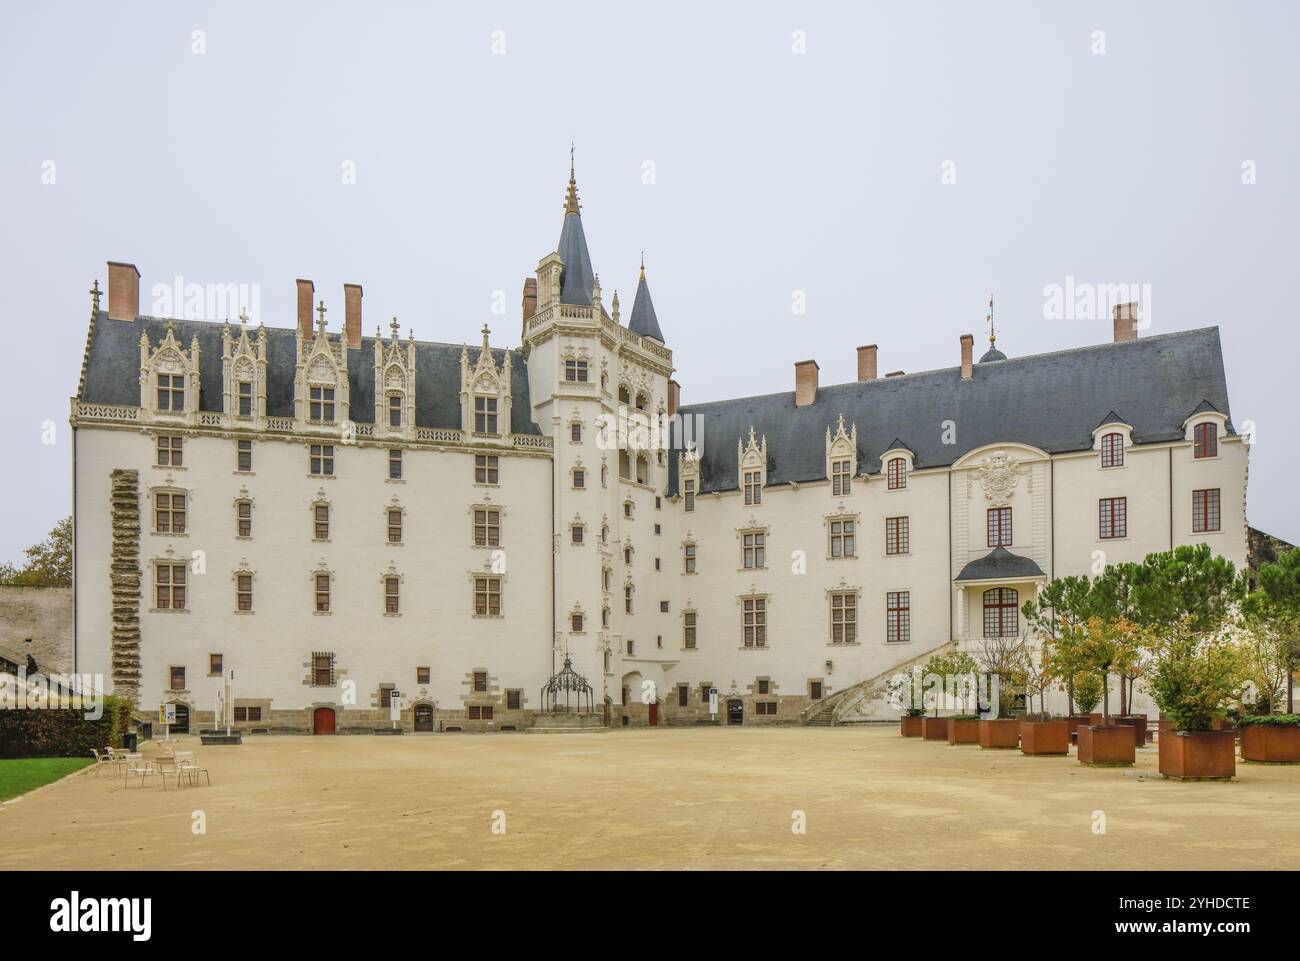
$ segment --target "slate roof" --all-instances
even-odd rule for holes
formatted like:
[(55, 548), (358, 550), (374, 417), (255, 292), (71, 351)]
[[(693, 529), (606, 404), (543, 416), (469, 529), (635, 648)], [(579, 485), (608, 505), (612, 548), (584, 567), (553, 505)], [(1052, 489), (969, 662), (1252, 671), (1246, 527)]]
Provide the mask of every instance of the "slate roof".
[(1038, 564), (1029, 558), (1014, 554), (1003, 547), (996, 547), (988, 554), (966, 564), (956, 578), (956, 581), (995, 579), (1002, 579), (1046, 576)]
[(628, 326), (630, 331), (639, 335), (653, 338), (664, 344), (664, 339), (656, 315), (644, 273), (642, 271), (638, 284)]
[[(142, 316), (133, 321), (111, 320), (102, 309), (94, 318), (83, 392), (80, 398), (83, 402), (135, 406), (139, 404), (140, 334), (146, 331), (154, 348), (166, 335), (167, 319)], [(460, 345), (416, 340), (416, 426), (460, 429)], [(195, 335), (200, 347), (200, 411), (222, 411), (222, 322), (173, 320), (175, 338), (187, 352)], [(296, 359), (296, 329), (267, 328), (267, 416), (292, 418)], [(351, 420), (361, 424), (374, 423), (374, 337), (363, 337), (360, 349), (347, 350)], [(512, 351), (512, 434), (541, 434), (532, 420), (526, 361), (518, 351)], [(504, 361), (505, 350), (493, 349), (494, 363), (499, 367)], [(476, 363), (482, 347), (470, 347), (470, 364)], [(238, 325), (231, 324), (232, 333), (238, 334)]]
[[(1124, 410), (1130, 415), (1136, 444), (1181, 440), (1187, 412), (1206, 399), (1227, 417), (1229, 409), (1218, 327), (1211, 327), (974, 365), (971, 380), (963, 381), (958, 367), (820, 388), (813, 404), (796, 408), (794, 391), (685, 406), (680, 413), (697, 416), (702, 450), (700, 492), (737, 488), (736, 442), (752, 428), (768, 442), (768, 485), (825, 479), (825, 430), (834, 427), (840, 414), (858, 428), (858, 472), (879, 473), (879, 458), (895, 437), (908, 438), (916, 470), (949, 465), (973, 449), (994, 443), (1024, 442), (1054, 454), (1090, 450), (1094, 427), (1107, 411)], [(943, 444), (944, 420), (956, 423), (956, 444)], [(670, 457), (670, 492), (676, 492), (678, 457)]]
[(583, 228), (580, 213), (570, 212), (565, 214), (557, 251), (563, 262), (561, 274), (561, 303), (576, 305), (591, 305), (594, 275)]

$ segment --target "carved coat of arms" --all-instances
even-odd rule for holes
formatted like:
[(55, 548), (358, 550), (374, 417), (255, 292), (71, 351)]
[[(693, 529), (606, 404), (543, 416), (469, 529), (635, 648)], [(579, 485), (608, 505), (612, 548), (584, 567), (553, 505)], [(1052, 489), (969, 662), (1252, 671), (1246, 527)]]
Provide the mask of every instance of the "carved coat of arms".
[(996, 451), (982, 461), (976, 472), (987, 499), (992, 506), (997, 507), (1005, 506), (1009, 503), (1021, 476), (1028, 474), (1028, 468), (1011, 460), (1005, 451)]

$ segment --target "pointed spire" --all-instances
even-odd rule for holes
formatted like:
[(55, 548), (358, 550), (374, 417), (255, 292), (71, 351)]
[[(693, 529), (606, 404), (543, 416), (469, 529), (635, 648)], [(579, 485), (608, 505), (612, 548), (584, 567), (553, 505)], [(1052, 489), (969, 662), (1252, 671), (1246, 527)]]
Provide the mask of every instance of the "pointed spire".
[(574, 150), (573, 144), (571, 142), (571, 157), (570, 174), (565, 204), (565, 214), (579, 214), (580, 210), (580, 205), (578, 200), (575, 175)]
[(664, 344), (664, 338), (659, 325), (646, 280), (643, 254), (642, 253), (641, 270), (635, 297), (629, 321), (629, 330), (642, 336), (650, 337)]
[(571, 168), (562, 231), (557, 250), (562, 262), (560, 303), (585, 306), (592, 304), (592, 291), (594, 275), (583, 228), (577, 195), (572, 148), (571, 146)]

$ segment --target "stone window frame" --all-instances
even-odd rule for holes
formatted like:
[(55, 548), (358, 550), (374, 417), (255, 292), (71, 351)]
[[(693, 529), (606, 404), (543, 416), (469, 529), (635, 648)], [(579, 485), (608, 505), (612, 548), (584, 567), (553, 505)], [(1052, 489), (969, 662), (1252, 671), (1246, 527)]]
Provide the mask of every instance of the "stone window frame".
[(314, 479), (333, 479), (337, 477), (336, 466), (337, 452), (333, 443), (325, 443), (321, 440), (314, 440), (305, 444), (308, 455), (308, 468), (307, 477)]
[[(491, 487), (500, 487), (500, 454), (475, 453), (474, 458), (474, 486)], [(480, 471), (484, 479), (479, 481)], [(488, 479), (495, 475), (496, 480)], [(483, 461), (481, 466), (479, 462), (481, 457)]]
[[(383, 506), (384, 534), (385, 538), (384, 542), (387, 547), (403, 547), (406, 530), (405, 523), (407, 511), (397, 497), (393, 497), (388, 504)], [(397, 515), (397, 524), (393, 525), (393, 514)], [(398, 539), (393, 540), (394, 528)]]
[[(862, 587), (855, 585), (849, 585), (842, 578), (839, 584), (829, 587), (825, 591), (827, 610), (827, 646), (838, 648), (862, 646)], [(846, 639), (837, 641), (835, 637), (836, 619), (835, 621), (836, 608), (835, 603), (837, 598), (852, 599), (852, 604), (845, 603), (840, 608), (843, 614), (840, 624), (844, 629), (843, 633)], [(847, 640), (850, 623), (852, 627), (852, 640)]]
[(568, 626), (568, 634), (580, 636), (587, 634), (587, 619), (585, 611), (580, 603), (575, 603), (566, 617), (566, 622)]
[(585, 547), (588, 541), (586, 536), (587, 524), (580, 516), (576, 515), (568, 524), (569, 533), (570, 537), (568, 542), (569, 546), (576, 547)]
[[(396, 570), (394, 565), (390, 564), (387, 570), (380, 575), (382, 606), (382, 614), (386, 617), (398, 617), (402, 616), (401, 605), (402, 586), (404, 582), (404, 574)], [(390, 587), (396, 589), (390, 591)]]
[[(233, 613), (240, 616), (247, 616), (255, 613), (255, 584), (256, 574), (247, 563), (242, 563), (230, 573), (234, 587), (235, 603)], [(248, 597), (248, 608), (241, 607), (242, 597), (246, 593)], [(240, 579), (249, 578), (248, 589), (244, 590)]]
[(680, 609), (679, 614), (682, 629), (681, 640), (681, 650), (699, 650), (699, 613), (692, 601), (688, 598), (687, 605)]
[[(749, 524), (736, 530), (736, 538), (740, 554), (740, 561), (737, 571), (741, 573), (768, 570), (767, 559), (767, 553), (769, 546), (770, 527), (766, 525), (760, 525), (752, 517)], [(762, 541), (761, 546), (756, 539), (752, 545), (745, 545), (746, 536), (761, 535)], [(751, 566), (747, 564), (747, 550), (753, 550), (755, 563)], [(758, 551), (762, 552), (761, 557), (762, 563), (758, 564), (759, 556)]]
[[(333, 524), (333, 514), (332, 503), (321, 491), (309, 504), (309, 511), (311, 527), (311, 542), (316, 543), (331, 543), (330, 536)], [(320, 537), (320, 522), (318, 510), (321, 506), (326, 509), (325, 530), (325, 537)]]
[[(468, 572), (471, 600), (471, 617), (475, 619), (503, 619), (505, 615), (505, 589), (508, 575), (479, 570)], [(478, 612), (478, 600), (481, 592), (485, 601), (483, 614)], [(497, 613), (491, 613), (491, 600), (494, 594), (497, 600)], [(485, 589), (480, 591), (479, 579), (485, 580)]]
[[(315, 566), (311, 572), (309, 579), (312, 586), (312, 604), (311, 609), (314, 616), (333, 616), (333, 590), (335, 579), (335, 573), (322, 561)], [(326, 606), (324, 610), (320, 610), (320, 601), (323, 594)], [(321, 577), (325, 578), (325, 590), (321, 590)]]
[[(858, 547), (861, 522), (861, 513), (849, 511), (842, 507), (836, 511), (823, 516), (823, 523), (826, 539), (826, 561), (854, 560), (859, 556)], [(844, 549), (845, 541), (851, 539), (852, 553)], [(845, 531), (843, 525), (850, 522), (853, 526), (852, 531)], [(835, 554), (836, 540), (840, 542), (840, 554)], [(835, 530), (836, 524), (840, 525), (840, 531)]]
[[(185, 434), (169, 431), (157, 431), (154, 435), (154, 450), (153, 467), (165, 469), (185, 470), (184, 460)], [(161, 462), (164, 451), (166, 451), (166, 463)], [(164, 447), (163, 441), (167, 442)]]
[[(190, 562), (189, 558), (179, 558), (169, 549), (168, 553), (164, 556), (150, 558), (149, 565), (152, 577), (152, 589), (150, 595), (151, 602), (150, 613), (182, 614), (191, 612), (190, 600), (191, 596)], [(184, 572), (182, 588), (183, 594), (183, 606), (178, 607), (174, 605), (176, 585), (174, 579), (177, 568)], [(159, 588), (165, 586), (168, 590), (168, 606), (164, 607), (158, 605), (159, 597)], [(159, 571), (162, 567), (168, 568), (167, 584), (161, 583)]]
[(623, 586), (624, 614), (630, 616), (634, 615), (634, 596), (636, 588), (634, 583), (631, 579), (627, 579)]
[(431, 684), (431, 666), (416, 666), (416, 686), (426, 686)]
[[(149, 514), (149, 532), (151, 536), (189, 538), (189, 519), (194, 499), (193, 492), (189, 489), (178, 486), (169, 475), (163, 483), (147, 488), (147, 499)], [(177, 495), (184, 496), (184, 503), (180, 511), (183, 516), (183, 529), (179, 531), (174, 530), (177, 510), (170, 499), (167, 510), (170, 530), (164, 531), (159, 529), (158, 524), (159, 507), (157, 498), (161, 493), (171, 498)]]
[[(306, 422), (313, 425), (333, 425), (338, 423), (339, 393), (336, 383), (313, 382), (307, 384), (306, 395)], [(330, 416), (326, 417), (327, 412)]]
[(697, 540), (688, 538), (682, 542), (682, 575), (694, 575), (698, 573), (699, 548)]
[[(253, 446), (254, 438), (236, 438), (236, 467), (234, 473), (242, 475), (251, 475), (255, 474), (254, 467)], [(247, 455), (247, 467), (243, 467), (242, 458)]]
[[(403, 449), (399, 447), (393, 448), (386, 448), (386, 457), (387, 469), (385, 475), (385, 481), (391, 483), (405, 482)], [(396, 476), (394, 476), (394, 467), (396, 467)]]
[[(470, 546), (476, 550), (496, 550), (501, 548), (504, 542), (503, 533), (505, 516), (507, 512), (505, 507), (485, 499), (486, 500), (470, 505), (468, 515), (471, 522), (471, 537)], [(479, 511), (485, 512), (484, 522), (481, 526), (476, 517)], [(478, 528), (483, 527), (484, 543), (478, 543)], [(491, 532), (496, 529), (496, 544), (491, 543)], [(495, 514), (495, 525), (491, 522)]]
[(487, 393), (476, 391), (472, 394), (470, 401), (470, 415), (472, 426), (472, 433), (481, 436), (501, 436), (500, 425), (501, 407), (499, 395), (495, 393)]
[[(741, 625), (739, 650), (748, 651), (771, 650), (767, 643), (770, 623), (771, 603), (771, 595), (752, 587), (749, 591), (737, 596), (737, 602), (741, 617)], [(747, 632), (752, 629), (753, 633), (753, 643), (746, 644)], [(752, 624), (746, 624), (746, 613), (752, 613), (754, 617)], [(746, 611), (746, 602), (754, 604), (750, 612)]]
[[(305, 682), (306, 686), (318, 688), (337, 688), (338, 682), (337, 655), (333, 652), (315, 651), (310, 653), (306, 665), (308, 673)], [(320, 683), (321, 678), (320, 671), (329, 671), (327, 683)], [(328, 658), (328, 667), (322, 666), (317, 661)]]

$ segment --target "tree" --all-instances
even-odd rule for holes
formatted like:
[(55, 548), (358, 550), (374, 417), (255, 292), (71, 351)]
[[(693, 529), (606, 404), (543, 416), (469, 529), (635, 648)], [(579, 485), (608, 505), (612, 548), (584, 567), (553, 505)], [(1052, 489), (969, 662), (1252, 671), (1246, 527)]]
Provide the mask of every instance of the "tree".
[(1073, 683), (1075, 703), (1081, 714), (1090, 714), (1102, 698), (1102, 681), (1095, 672), (1082, 672), (1075, 676)]
[[(1063, 633), (1077, 629), (1086, 619), (1090, 612), (1090, 596), (1091, 584), (1087, 576), (1073, 575), (1049, 581), (1034, 597), (1027, 600), (1022, 606), (1022, 612), (1026, 620), (1027, 628), (1040, 639), (1045, 648)], [(1062, 678), (1072, 712), (1074, 703), (1073, 678), (1075, 672), (1068, 672)]]
[(1243, 605), (1242, 634), (1250, 679), (1256, 690), (1256, 713), (1274, 713), (1284, 708), (1287, 714), (1294, 712), (1293, 674), (1300, 663), (1300, 611), (1292, 611), (1261, 589), (1251, 594)]
[(59, 521), (44, 540), (25, 550), (28, 562), (20, 569), (9, 563), (0, 563), (0, 584), (47, 587), (53, 586), (70, 587), (72, 583), (72, 522), (70, 516)]
[(1153, 658), (1148, 682), (1156, 702), (1175, 730), (1194, 731), (1211, 730), (1214, 721), (1231, 701), (1239, 697), (1247, 672), (1243, 651), (1236, 643), (1229, 630), (1208, 633), (1196, 630), (1197, 622), (1194, 615), (1186, 613), (1173, 624), (1164, 627), (1150, 638)]
[(1045, 651), (1035, 652), (1033, 648), (1026, 646), (1022, 650), (1022, 654), (1016, 672), (1017, 683), (1024, 687), (1027, 698), (1028, 716), (1032, 716), (1033, 698), (1038, 696), (1040, 709), (1039, 716), (1044, 720), (1049, 719), (1045, 707), (1045, 695), (1051, 688), (1056, 678), (1053, 668), (1048, 661)]
[(998, 679), (998, 717), (1008, 717), (1017, 686), (1016, 681), (1024, 652), (1024, 641), (1020, 636), (983, 638), (975, 657), (984, 673)]
[(1085, 623), (1053, 640), (1050, 646), (1051, 662), (1058, 676), (1093, 676), (1099, 684), (1103, 708), (1103, 724), (1109, 724), (1110, 715), (1109, 680), (1112, 672), (1128, 674), (1139, 659), (1141, 631), (1123, 615), (1109, 620), (1094, 613)]
[(1246, 595), (1246, 577), (1237, 572), (1231, 561), (1213, 554), (1207, 544), (1180, 546), (1171, 551), (1150, 554), (1131, 570), (1130, 606), (1132, 619), (1140, 626), (1149, 627), (1156, 631), (1188, 631), (1201, 636), (1212, 635), (1222, 630), (1238, 610)]
[(1279, 558), (1277, 562), (1264, 564), (1258, 574), (1260, 590), (1251, 595), (1247, 603), (1247, 611), (1259, 618), (1272, 620), (1279, 637), (1279, 645), (1285, 668), (1287, 714), (1294, 713), (1294, 693), (1293, 676), (1300, 664), (1300, 548), (1295, 548)]

